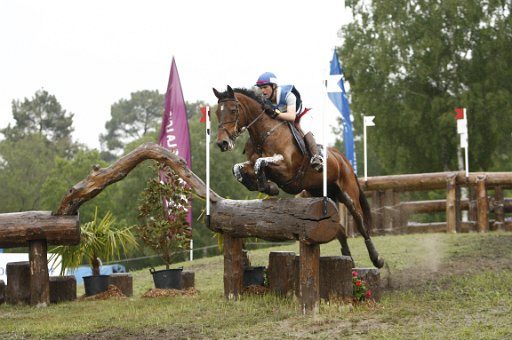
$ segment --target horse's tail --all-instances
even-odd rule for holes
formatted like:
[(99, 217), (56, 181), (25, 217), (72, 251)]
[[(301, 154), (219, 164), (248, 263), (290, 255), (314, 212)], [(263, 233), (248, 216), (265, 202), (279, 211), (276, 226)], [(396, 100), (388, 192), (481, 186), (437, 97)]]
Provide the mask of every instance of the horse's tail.
[(369, 204), (365, 194), (360, 185), (358, 180), (357, 175), (355, 175), (357, 184), (359, 189), (359, 202), (363, 211), (363, 218), (365, 226), (369, 236), (371, 233), (371, 231), (373, 227), (373, 221), (371, 212), (371, 208)]

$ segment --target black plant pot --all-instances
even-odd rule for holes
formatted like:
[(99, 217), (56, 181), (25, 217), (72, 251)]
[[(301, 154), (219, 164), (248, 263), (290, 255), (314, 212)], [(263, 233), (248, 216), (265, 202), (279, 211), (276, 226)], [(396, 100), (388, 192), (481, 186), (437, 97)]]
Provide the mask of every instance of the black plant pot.
[(172, 269), (168, 269), (156, 271), (154, 268), (150, 268), (150, 273), (152, 274), (154, 283), (156, 288), (167, 289), (183, 289), (182, 273), (183, 267), (180, 268)]
[(243, 286), (246, 287), (251, 285), (255, 285), (264, 286), (265, 280), (265, 267), (263, 266), (259, 266), (255, 267), (248, 267), (244, 268), (243, 281)]
[(109, 280), (109, 275), (95, 275), (91, 276), (83, 276), (85, 292), (86, 296), (90, 296), (95, 295), (108, 290)]

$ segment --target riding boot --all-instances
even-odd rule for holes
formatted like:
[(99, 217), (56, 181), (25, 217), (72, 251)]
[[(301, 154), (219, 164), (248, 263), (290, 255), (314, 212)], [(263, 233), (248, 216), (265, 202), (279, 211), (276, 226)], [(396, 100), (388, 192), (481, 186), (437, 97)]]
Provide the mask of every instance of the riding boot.
[(304, 140), (309, 152), (311, 156), (310, 163), (314, 170), (315, 169), (317, 172), (321, 172), (323, 168), (323, 159), (319, 146), (317, 145), (313, 135), (310, 131), (304, 136)]

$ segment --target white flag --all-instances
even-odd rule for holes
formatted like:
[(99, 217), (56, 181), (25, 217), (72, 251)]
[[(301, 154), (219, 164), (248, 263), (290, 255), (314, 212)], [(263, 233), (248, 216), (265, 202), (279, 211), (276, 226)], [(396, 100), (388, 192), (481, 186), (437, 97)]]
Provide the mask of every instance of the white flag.
[(375, 126), (375, 124), (373, 120), (376, 117), (374, 116), (363, 116), (363, 120), (364, 126)]

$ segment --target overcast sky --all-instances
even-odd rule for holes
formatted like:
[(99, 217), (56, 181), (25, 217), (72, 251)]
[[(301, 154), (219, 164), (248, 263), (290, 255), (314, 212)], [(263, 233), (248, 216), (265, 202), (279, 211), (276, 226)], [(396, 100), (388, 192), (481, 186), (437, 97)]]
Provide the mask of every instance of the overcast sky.
[(12, 121), (11, 100), (16, 99), (31, 98), (38, 89), (44, 89), (56, 96), (64, 109), (74, 114), (74, 139), (93, 147), (99, 147), (98, 138), (110, 116), (110, 106), (122, 98), (129, 98), (131, 92), (149, 89), (165, 92), (172, 58), (175, 57), (186, 102), (201, 100), (213, 104), (217, 101), (210, 88), (224, 90), (227, 84), (236, 87), (251, 87), (259, 74), (269, 70), (276, 73), (281, 82), (296, 84), (306, 105), (316, 110), (305, 116), (302, 126), (311, 126), (314, 133), (321, 139), (321, 113), (326, 112), (326, 124), (333, 125), (338, 114), (330, 107), (322, 84), (328, 73), (333, 48), (341, 44), (338, 32), (342, 25), (350, 21), (351, 15), (341, 0), (306, 1), (288, 0), (267, 1), (201, 0), (172, 1), (110, 0), (67, 1), (47, 0), (0, 0), (0, 129)]

